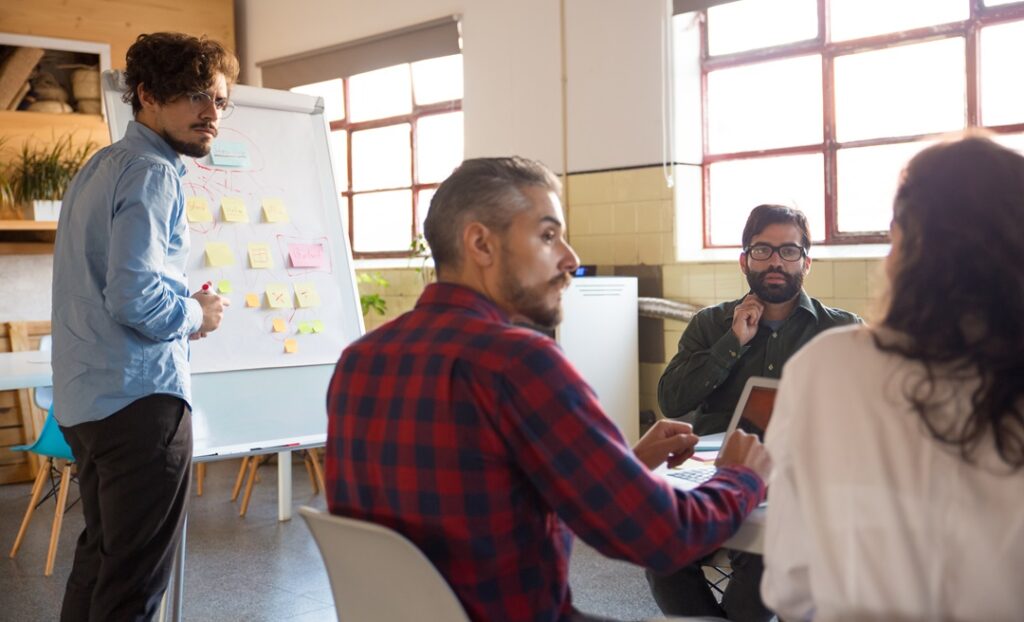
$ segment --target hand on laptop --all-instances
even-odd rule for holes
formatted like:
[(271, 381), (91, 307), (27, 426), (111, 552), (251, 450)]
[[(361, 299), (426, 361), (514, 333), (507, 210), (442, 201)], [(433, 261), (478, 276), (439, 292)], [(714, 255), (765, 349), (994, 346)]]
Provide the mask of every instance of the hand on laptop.
[(722, 467), (738, 465), (747, 466), (756, 472), (763, 481), (767, 482), (771, 469), (771, 459), (763, 444), (759, 441), (756, 435), (747, 433), (741, 430), (737, 429), (727, 437), (716, 461), (716, 466)]
[(669, 467), (675, 467), (686, 461), (694, 452), (694, 447), (700, 438), (693, 433), (691, 424), (667, 419), (659, 419), (637, 443), (633, 449), (636, 457), (650, 469), (654, 469), (667, 461)]

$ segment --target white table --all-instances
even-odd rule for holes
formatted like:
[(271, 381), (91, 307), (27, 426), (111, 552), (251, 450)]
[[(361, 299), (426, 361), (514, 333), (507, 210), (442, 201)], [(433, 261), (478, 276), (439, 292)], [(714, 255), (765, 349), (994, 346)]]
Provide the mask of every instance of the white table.
[(0, 353), (0, 390), (14, 390), (40, 387), (52, 385), (52, 372), (50, 362), (50, 351), (31, 350), (18, 352), (6, 352)]

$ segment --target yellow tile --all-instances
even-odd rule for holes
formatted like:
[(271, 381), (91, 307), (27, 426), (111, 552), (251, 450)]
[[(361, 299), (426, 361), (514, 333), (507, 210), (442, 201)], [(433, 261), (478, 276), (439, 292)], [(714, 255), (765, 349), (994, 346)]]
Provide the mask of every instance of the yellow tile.
[(633, 234), (637, 232), (637, 211), (635, 203), (614, 204), (614, 233), (619, 234)]
[(570, 175), (568, 183), (568, 201), (570, 206), (600, 203), (608, 203), (614, 201), (613, 180), (613, 173), (608, 171), (603, 173), (594, 173)]
[(662, 273), (663, 289), (663, 295), (667, 298), (681, 301), (685, 301), (689, 295), (689, 270), (686, 264), (672, 264), (664, 266)]
[(715, 297), (721, 301), (732, 300), (738, 299), (747, 292), (748, 288), (744, 277), (738, 265), (730, 263), (728, 264), (715, 264)]
[(589, 206), (588, 227), (588, 233), (592, 235), (601, 234), (611, 234), (616, 233), (614, 220), (615, 216), (615, 204), (601, 204)]
[(833, 266), (834, 272), (834, 292), (836, 298), (867, 298), (867, 272), (865, 260), (855, 260), (853, 261), (836, 261)]
[(673, 233), (662, 233), (662, 264), (670, 264), (676, 262), (675, 237)]
[(887, 292), (889, 284), (885, 269), (885, 260), (871, 260), (866, 262), (867, 282), (868, 298), (875, 300), (879, 299)]
[(634, 265), (638, 263), (638, 250), (637, 239), (635, 235), (630, 234), (626, 235), (619, 235), (613, 236), (613, 260), (615, 265)]
[(855, 313), (863, 317), (869, 309), (869, 301), (865, 298), (836, 298), (833, 305), (828, 305), (830, 306)]
[(663, 257), (662, 244), (662, 235), (655, 233), (649, 234), (639, 234), (636, 236), (638, 248), (638, 259), (640, 264), (647, 265), (660, 265)]
[(586, 235), (589, 231), (592, 213), (589, 205), (581, 205), (565, 210), (565, 215), (567, 222), (567, 234), (570, 238), (576, 235)]
[(585, 235), (570, 235), (568, 241), (570, 245), (576, 253), (582, 264), (591, 263), (587, 258), (591, 255), (590, 250), (590, 237)]
[(643, 201), (635, 204), (636, 212), (636, 221), (637, 231), (641, 233), (659, 233), (667, 231), (663, 227), (663, 222), (662, 213), (663, 207), (662, 202), (656, 201)]
[(639, 367), (639, 392), (653, 395), (657, 394), (658, 383), (665, 365), (660, 364), (646, 363), (641, 363)]
[(667, 364), (674, 357), (678, 350), (678, 346), (682, 333), (681, 331), (665, 331), (664, 336), (665, 364)]
[(591, 246), (589, 256), (585, 261), (589, 264), (598, 264), (613, 265), (616, 263), (615, 258), (615, 236), (609, 235), (596, 235), (592, 236), (588, 236)]
[(675, 228), (675, 204), (674, 200), (665, 200), (660, 202), (662, 219), (662, 231), (667, 232), (674, 232)]
[(662, 168), (658, 166), (638, 169), (632, 169), (621, 171), (615, 171), (613, 175), (614, 197), (615, 202), (650, 200), (664, 200), (671, 199), (673, 195), (672, 189), (668, 188)]
[(830, 297), (834, 296), (834, 275), (833, 266), (834, 262), (827, 260), (821, 260), (819, 261), (812, 261), (810, 272), (805, 278), (804, 287), (809, 295), (816, 298)]
[(690, 272), (690, 296), (694, 298), (700, 298), (704, 299), (708, 298), (715, 299), (715, 269), (713, 264), (692, 264)]

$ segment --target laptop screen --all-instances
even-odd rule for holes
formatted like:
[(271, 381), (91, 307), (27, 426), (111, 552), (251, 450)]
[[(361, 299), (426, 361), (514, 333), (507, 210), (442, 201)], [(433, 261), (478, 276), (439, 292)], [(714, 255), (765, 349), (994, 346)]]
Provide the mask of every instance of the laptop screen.
[(749, 395), (743, 407), (739, 422), (739, 428), (749, 433), (756, 433), (762, 441), (770, 419), (774, 404), (777, 389), (773, 387), (761, 386), (751, 386)]

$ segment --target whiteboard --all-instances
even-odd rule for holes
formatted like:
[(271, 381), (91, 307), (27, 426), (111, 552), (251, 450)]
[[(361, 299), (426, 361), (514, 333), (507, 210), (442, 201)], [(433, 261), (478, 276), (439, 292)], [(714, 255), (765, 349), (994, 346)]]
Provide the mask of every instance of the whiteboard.
[[(187, 172), (182, 183), (187, 202), (199, 201), (205, 208), (204, 219), (189, 218), (191, 249), (186, 270), (191, 291), (198, 291), (205, 282), (232, 300), (219, 329), (202, 340), (191, 342), (191, 362), (193, 373), (335, 363), (342, 348), (364, 332), (348, 241), (342, 225), (342, 212), (331, 163), (328, 127), (323, 117), (321, 100), (311, 96), (239, 85), (232, 89), (233, 113), (221, 123), (214, 147), (228, 145), (236, 161), (230, 165), (218, 165), (210, 155), (200, 159), (182, 156)], [(105, 83), (112, 140), (121, 139), (132, 116), (130, 105), (120, 102), (119, 72), (110, 72)], [(267, 222), (272, 217), (263, 207), (272, 201), (282, 206), (283, 221)], [(230, 265), (220, 265), (210, 249), (227, 251)], [(232, 202), (242, 207), (230, 216), (224, 204)], [(254, 264), (253, 250), (268, 263)], [(309, 260), (310, 251), (318, 251), (322, 256)]]
[[(342, 222), (343, 213), (332, 167), (328, 129), (320, 98), (294, 93), (237, 85), (230, 94), (236, 110), (221, 123), (217, 140), (245, 150), (241, 166), (218, 166), (210, 156), (200, 159), (183, 157), (187, 172), (182, 182), (186, 197), (203, 197), (211, 214), (211, 222), (189, 222), (191, 248), (187, 271), (192, 292), (208, 281), (230, 283), (232, 305), (226, 310), (221, 327), (202, 340), (191, 342), (195, 455), (234, 455), (274, 445), (307, 444), (326, 437), (326, 390), (333, 368), (343, 348), (363, 334), (364, 328), (350, 249)], [(104, 71), (104, 96), (112, 142), (122, 138), (132, 117), (131, 106), (121, 101), (123, 74)], [(324, 252), (318, 267), (296, 266), (288, 249), (293, 246), (320, 245)], [(270, 251), (271, 269), (253, 269), (248, 256), (248, 244), (266, 244)], [(226, 196), (242, 200), (248, 222), (228, 222), (220, 203)], [(206, 250), (210, 243), (226, 244), (233, 257), (232, 265), (212, 267)], [(289, 308), (272, 308), (268, 303), (267, 284), (283, 284), (291, 301)], [(262, 201), (280, 198), (288, 215), (287, 221), (268, 222)], [(311, 283), (319, 297), (319, 306), (301, 307), (294, 288)], [(300, 327), (319, 320), (322, 332), (301, 332)], [(245, 298), (250, 293), (258, 295), (259, 306), (247, 307)], [(295, 339), (297, 352), (285, 353), (285, 339)], [(274, 319), (285, 322), (285, 331), (275, 332)]]

